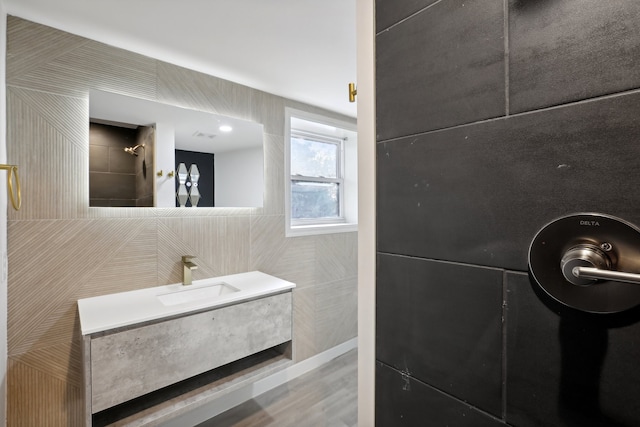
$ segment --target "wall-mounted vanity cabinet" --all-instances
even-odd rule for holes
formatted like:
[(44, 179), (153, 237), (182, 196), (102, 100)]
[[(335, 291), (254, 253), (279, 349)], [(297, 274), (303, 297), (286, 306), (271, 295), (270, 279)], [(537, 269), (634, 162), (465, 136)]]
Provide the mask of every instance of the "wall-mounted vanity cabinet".
[[(151, 305), (168, 308), (169, 315), (83, 334), (83, 347), (87, 425), (91, 425), (95, 414), (156, 392), (154, 399), (167, 388), (189, 379), (291, 341), (292, 337), (292, 284), (258, 272), (201, 281), (194, 281), (192, 287), (174, 285), (80, 300), (79, 307), (81, 317), (102, 299), (102, 307), (107, 311), (114, 309), (114, 319), (118, 310), (114, 305), (120, 299), (130, 301), (150, 297)], [(224, 283), (236, 291), (213, 297), (201, 296), (218, 283)], [(248, 281), (247, 275), (275, 285), (256, 293), (257, 288), (243, 286), (243, 282)], [(199, 295), (193, 303), (189, 301), (188, 294)], [(85, 318), (85, 326), (90, 327), (91, 319)], [(203, 308), (208, 298), (210, 306)], [(139, 309), (146, 311), (143, 304)], [(126, 305), (121, 309), (128, 311)], [(147, 318), (150, 312), (147, 307)]]

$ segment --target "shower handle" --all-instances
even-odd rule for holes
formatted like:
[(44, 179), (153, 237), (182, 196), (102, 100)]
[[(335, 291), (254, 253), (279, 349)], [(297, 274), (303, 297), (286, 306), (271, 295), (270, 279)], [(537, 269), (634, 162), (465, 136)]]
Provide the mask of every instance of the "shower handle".
[(595, 279), (622, 282), (640, 285), (640, 274), (631, 273), (611, 270), (607, 270), (591, 267), (575, 267), (572, 269), (572, 273), (576, 278)]
[(567, 250), (561, 260), (561, 268), (566, 280), (575, 285), (582, 286), (588, 286), (593, 284), (595, 280), (602, 280), (622, 282), (636, 284), (640, 284), (640, 274), (611, 270), (613, 264), (606, 251), (611, 250), (611, 244), (605, 243), (599, 246), (591, 244), (582, 244)]
[(538, 286), (544, 300), (548, 297), (568, 307), (584, 312), (605, 314), (618, 313), (640, 306), (640, 286), (634, 286), (640, 283), (640, 228), (620, 218), (598, 213), (577, 213), (553, 220), (538, 231), (531, 243), (529, 250), (529, 272), (533, 284)]

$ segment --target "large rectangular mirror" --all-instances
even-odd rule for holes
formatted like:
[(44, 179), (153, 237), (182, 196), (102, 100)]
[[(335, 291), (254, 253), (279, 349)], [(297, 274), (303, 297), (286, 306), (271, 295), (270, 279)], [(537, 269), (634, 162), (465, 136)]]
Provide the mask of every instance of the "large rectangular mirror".
[(89, 164), (90, 206), (223, 207), (259, 207), (263, 205), (264, 177), (263, 126), (257, 123), (92, 89), (89, 98), (90, 134), (90, 159)]

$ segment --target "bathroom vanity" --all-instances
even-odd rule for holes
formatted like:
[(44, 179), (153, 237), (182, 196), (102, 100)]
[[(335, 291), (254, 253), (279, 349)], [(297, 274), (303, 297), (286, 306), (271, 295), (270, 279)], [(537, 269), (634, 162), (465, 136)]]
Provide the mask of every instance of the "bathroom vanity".
[[(292, 335), (292, 291), (294, 284), (260, 272), (251, 272), (197, 281), (187, 287), (181, 284), (163, 286), (79, 300), (78, 304), (83, 341), (86, 417), (87, 425), (91, 425), (94, 414), (155, 393), (155, 399), (167, 389), (186, 380), (242, 360), (259, 353), (290, 342)], [(171, 409), (164, 407), (165, 414)]]

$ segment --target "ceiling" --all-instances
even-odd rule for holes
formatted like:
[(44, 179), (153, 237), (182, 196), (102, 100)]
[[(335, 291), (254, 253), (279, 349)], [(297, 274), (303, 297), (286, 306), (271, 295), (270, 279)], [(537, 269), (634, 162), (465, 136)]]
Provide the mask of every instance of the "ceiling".
[(179, 0), (111, 0), (104, 2), (81, 0), (3, 0), (7, 13), (109, 44), (285, 97), (311, 104), (353, 117), (357, 116), (355, 104), (348, 102), (348, 83), (356, 80), (356, 57), (355, 0)]

